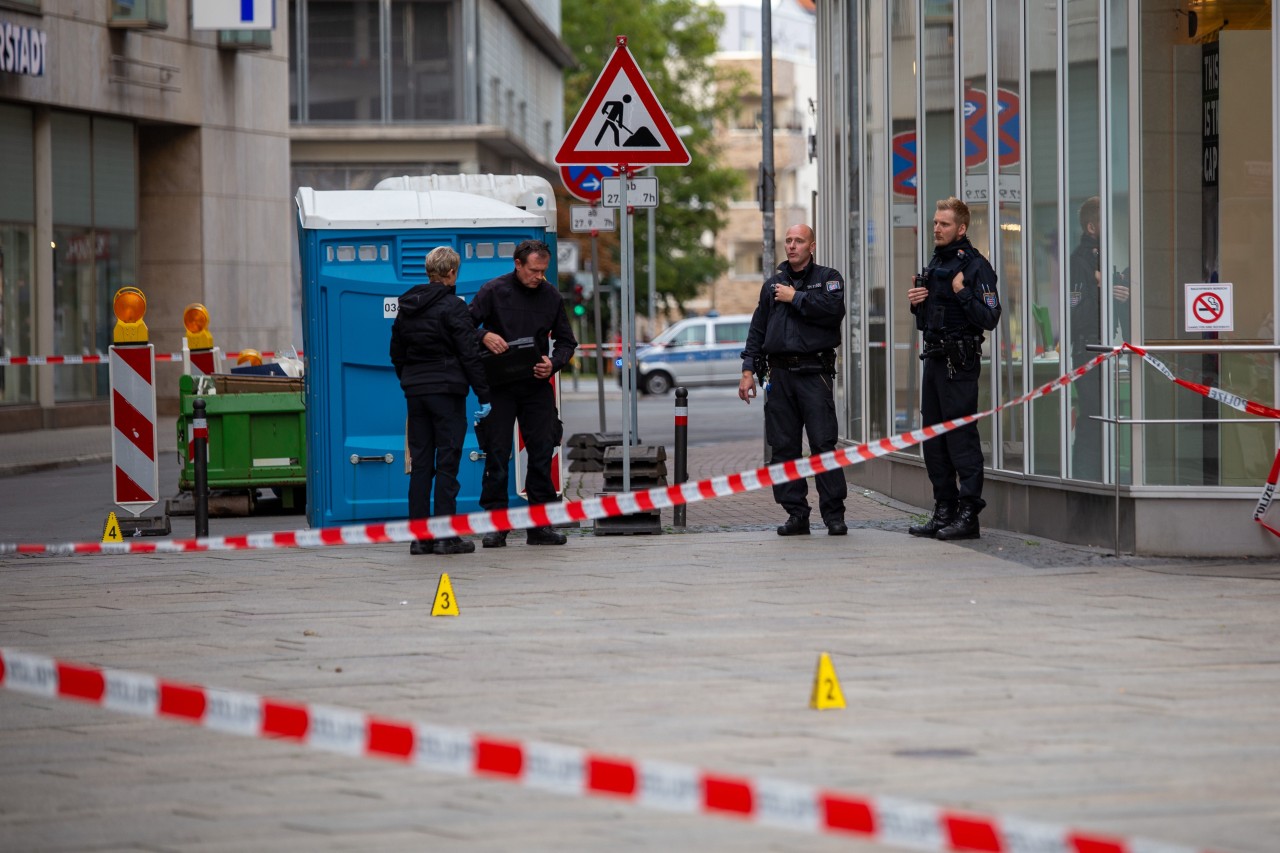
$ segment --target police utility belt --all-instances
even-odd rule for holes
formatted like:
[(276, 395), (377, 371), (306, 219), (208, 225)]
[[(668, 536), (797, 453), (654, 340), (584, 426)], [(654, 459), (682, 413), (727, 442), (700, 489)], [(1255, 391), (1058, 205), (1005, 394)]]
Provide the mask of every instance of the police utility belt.
[(956, 333), (947, 333), (940, 340), (926, 341), (923, 351), (919, 355), (920, 360), (945, 360), (949, 378), (953, 378), (958, 370), (967, 370), (972, 368), (980, 357), (983, 337)]
[(767, 364), (766, 370), (783, 369), (796, 373), (817, 373), (830, 374), (834, 373), (836, 360), (834, 348), (814, 353), (786, 354), (769, 354), (763, 357)]

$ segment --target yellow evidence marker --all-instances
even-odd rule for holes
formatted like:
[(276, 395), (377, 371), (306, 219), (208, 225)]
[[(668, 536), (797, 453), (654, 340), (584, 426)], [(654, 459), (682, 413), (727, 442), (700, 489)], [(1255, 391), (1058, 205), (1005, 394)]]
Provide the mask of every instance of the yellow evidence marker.
[(823, 652), (819, 659), (810, 701), (810, 708), (818, 710), (837, 708), (846, 708), (846, 703), (833, 666), (828, 653)]
[(458, 605), (454, 595), (448, 573), (442, 573), (439, 581), (431, 614), (433, 616), (460, 616)]
[(102, 541), (104, 543), (121, 543), (123, 540), (121, 529), (116, 515), (114, 511), (109, 513), (105, 523)]

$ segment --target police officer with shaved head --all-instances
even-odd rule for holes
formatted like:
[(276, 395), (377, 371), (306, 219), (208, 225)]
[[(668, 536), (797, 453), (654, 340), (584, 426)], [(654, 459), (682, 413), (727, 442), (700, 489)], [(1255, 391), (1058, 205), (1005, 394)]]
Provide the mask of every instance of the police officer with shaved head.
[[(762, 287), (745, 345), (739, 395), (747, 404), (756, 394), (756, 376), (771, 383), (765, 405), (766, 440), (772, 450), (772, 464), (801, 458), (803, 437), (807, 433), (810, 453), (817, 454), (835, 450), (838, 432), (833, 393), (836, 360), (834, 351), (841, 341), (841, 326), (845, 313), (845, 291), (843, 277), (837, 270), (814, 263), (815, 235), (809, 225), (797, 224), (787, 230), (784, 244), (787, 258)], [(847, 488), (843, 470), (838, 468), (815, 476), (821, 517), (830, 535), (846, 536), (845, 503)], [(788, 512), (787, 521), (776, 529), (780, 536), (806, 535), (810, 533), (810, 512), (805, 479), (773, 486), (774, 499)]]
[[(907, 291), (908, 301), (924, 340), (921, 413), (926, 426), (977, 413), (983, 332), (995, 329), (1002, 311), (996, 291), (997, 273), (966, 237), (971, 215), (968, 206), (956, 197), (937, 201), (933, 225), (934, 252), (930, 262)], [(933, 489), (935, 508), (932, 516), (926, 523), (908, 528), (911, 535), (949, 540), (979, 538), (978, 515), (985, 506), (982, 496), (984, 461), (977, 424), (972, 423), (923, 442), (924, 461)]]

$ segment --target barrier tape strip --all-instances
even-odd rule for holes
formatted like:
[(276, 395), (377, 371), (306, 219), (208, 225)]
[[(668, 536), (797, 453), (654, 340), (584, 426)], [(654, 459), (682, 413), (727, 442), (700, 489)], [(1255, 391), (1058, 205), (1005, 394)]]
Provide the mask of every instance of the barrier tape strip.
[[(104, 353), (78, 355), (18, 356), (0, 356), (0, 366), (21, 366), (103, 364), (108, 363), (110, 357)], [(303, 351), (299, 350), (295, 353), (291, 351), (263, 351), (258, 354), (263, 358), (290, 357), (303, 358)], [(182, 352), (176, 353), (156, 353), (155, 358), (156, 362), (182, 362)], [(241, 351), (233, 351), (223, 354), (226, 359), (237, 360)]]
[(338, 707), (300, 704), (249, 693), (168, 681), (149, 675), (67, 662), (10, 649), (0, 649), (0, 687), (45, 698), (82, 701), (117, 712), (187, 723), (227, 734), (291, 741), (316, 750), (399, 762), (422, 770), (500, 780), (570, 797), (605, 797), (644, 808), (744, 820), (760, 826), (817, 834), (846, 834), (913, 850), (1017, 853), (1201, 853), (1195, 848), (1141, 839), (1102, 835), (1028, 820), (952, 810), (928, 802), (844, 792), (782, 780), (738, 776), (681, 764), (598, 754), (580, 748), (538, 741), (515, 741), (448, 726), (401, 721)]
[[(1129, 350), (1177, 384), (1248, 414), (1280, 419), (1280, 411), (1216, 388), (1183, 380), (1142, 348), (1125, 342), (1023, 395), (988, 410), (875, 441), (730, 475), (583, 500), (394, 522), (228, 536), (151, 541), (58, 543), (0, 543), (0, 554), (49, 554), (54, 555), (164, 553), (381, 544), (436, 539), (577, 522), (664, 509), (758, 489), (857, 464), (901, 450), (1057, 391), (1107, 360)], [(1254, 518), (1278, 536), (1280, 534), (1260, 518), (1270, 503), (1280, 476), (1280, 451)]]
[(907, 448), (1060, 389), (1124, 349), (1120, 345), (1040, 387), (992, 409), (863, 444), (711, 479), (601, 496), (583, 500), (384, 523), (227, 536), (147, 541), (62, 543), (58, 544), (0, 543), (0, 554), (50, 554), (54, 555), (168, 553), (285, 548), (311, 548), (431, 540), (507, 530), (549, 526), (652, 511), (764, 488), (857, 464)]

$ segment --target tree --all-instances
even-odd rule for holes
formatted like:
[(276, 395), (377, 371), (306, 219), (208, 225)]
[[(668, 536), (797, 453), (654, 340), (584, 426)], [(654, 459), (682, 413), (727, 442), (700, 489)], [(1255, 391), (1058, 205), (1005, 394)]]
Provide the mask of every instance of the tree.
[[(616, 35), (627, 35), (629, 49), (674, 126), (692, 128), (683, 140), (693, 159), (687, 167), (656, 167), (660, 188), (660, 202), (655, 221), (656, 290), (660, 302), (679, 307), (727, 269), (728, 261), (703, 244), (703, 235), (721, 230), (727, 205), (742, 179), (736, 171), (721, 165), (713, 129), (728, 122), (745, 81), (742, 76), (718, 68), (712, 61), (724, 15), (715, 5), (696, 0), (562, 0), (562, 37), (579, 59), (579, 65), (565, 74), (565, 121), (576, 116), (614, 48)], [(635, 230), (637, 313), (647, 313), (647, 231), (641, 217)], [(601, 250), (618, 245), (612, 240), (601, 243)]]

